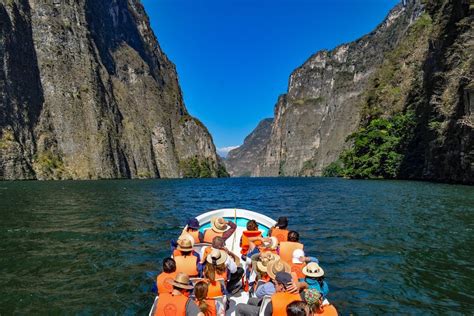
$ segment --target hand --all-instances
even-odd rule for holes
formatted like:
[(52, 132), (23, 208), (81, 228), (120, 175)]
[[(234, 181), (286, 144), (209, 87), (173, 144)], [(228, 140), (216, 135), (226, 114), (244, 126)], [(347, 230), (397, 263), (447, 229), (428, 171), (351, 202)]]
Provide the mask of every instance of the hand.
[(287, 291), (294, 294), (298, 294), (299, 293), (299, 289), (298, 289), (297, 285), (292, 282), (291, 282), (289, 286), (287, 287)]

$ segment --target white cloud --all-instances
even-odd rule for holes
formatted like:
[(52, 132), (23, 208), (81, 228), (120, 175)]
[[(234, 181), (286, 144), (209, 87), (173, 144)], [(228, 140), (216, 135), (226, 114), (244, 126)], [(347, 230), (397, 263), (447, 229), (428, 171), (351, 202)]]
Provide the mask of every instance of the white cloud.
[(219, 148), (217, 149), (217, 153), (222, 157), (226, 158), (228, 153), (232, 150), (237, 148), (240, 146), (227, 146), (229, 147), (225, 147)]

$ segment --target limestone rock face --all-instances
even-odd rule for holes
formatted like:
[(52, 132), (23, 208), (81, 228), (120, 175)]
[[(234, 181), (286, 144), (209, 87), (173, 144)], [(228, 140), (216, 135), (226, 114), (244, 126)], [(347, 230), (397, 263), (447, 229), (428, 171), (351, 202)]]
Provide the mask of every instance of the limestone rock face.
[(71, 179), (181, 177), (180, 162), (192, 158), (210, 161), (215, 176), (219, 161), (210, 134), (201, 123), (189, 115), (183, 102), (175, 67), (162, 51), (150, 27), (148, 18), (139, 0), (119, 0), (97, 1), (93, 0), (61, 1), (1, 0), (0, 5), (0, 140), (0, 179)]
[(291, 74), (287, 93), (280, 97), (275, 107), (274, 124), (263, 162), (259, 167), (261, 176), (309, 176), (320, 175), (325, 166), (336, 160), (347, 145), (345, 141), (348, 135), (355, 131), (360, 122), (360, 106), (370, 77), (382, 62), (384, 54), (394, 48), (396, 44), (404, 35), (408, 27), (419, 14), (420, 6), (413, 4), (406, 7), (400, 5), (396, 6), (382, 23), (371, 33), (354, 42), (342, 45), (330, 51), (320, 51), (312, 56)]
[(257, 126), (245, 139), (243, 144), (237, 148), (230, 151), (225, 161), (226, 168), (230, 175), (234, 177), (243, 176), (260, 176), (260, 172), (259, 167), (263, 160), (266, 148), (271, 132), (273, 120), (272, 118), (268, 118), (259, 122)]

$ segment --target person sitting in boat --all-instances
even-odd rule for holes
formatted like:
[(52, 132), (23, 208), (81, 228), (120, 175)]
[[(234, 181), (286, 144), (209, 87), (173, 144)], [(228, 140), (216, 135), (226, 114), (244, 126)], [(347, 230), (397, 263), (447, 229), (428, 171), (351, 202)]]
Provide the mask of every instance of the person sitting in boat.
[(204, 231), (203, 238), (203, 242), (212, 243), (212, 240), (217, 236), (221, 237), (226, 241), (235, 231), (237, 227), (236, 224), (230, 221), (225, 221), (225, 219), (221, 217), (215, 217), (211, 219), (211, 228)]
[(180, 253), (180, 255), (175, 256), (174, 259), (176, 263), (176, 272), (182, 272), (186, 273), (189, 277), (197, 277), (202, 269), (200, 262), (200, 258), (198, 254), (193, 250), (193, 245), (191, 241), (186, 238), (178, 240), (178, 245), (177, 249)]
[(224, 251), (216, 249), (213, 249), (207, 257), (206, 262), (203, 273), (204, 277), (206, 281), (209, 285), (209, 290), (208, 297), (212, 298), (224, 296), (226, 293), (225, 285), (228, 279), (228, 270), (226, 264), (228, 257)]
[(258, 247), (262, 245), (264, 241), (269, 241), (269, 239), (262, 237), (262, 232), (258, 230), (258, 223), (254, 220), (249, 220), (246, 225), (247, 230), (243, 231), (242, 236), (240, 241), (241, 251), (242, 256), (250, 256), (254, 254), (259, 251)]
[(309, 289), (314, 289), (320, 292), (323, 296), (323, 298), (326, 298), (329, 292), (329, 288), (327, 283), (324, 279), (324, 271), (317, 262), (310, 262), (304, 267), (302, 271), (305, 276), (305, 280), (304, 280), (307, 284)]
[(171, 313), (174, 315), (199, 316), (204, 316), (204, 315), (193, 300), (189, 298), (190, 292), (193, 288), (190, 282), (188, 274), (183, 273), (178, 273), (174, 279), (169, 282), (172, 287), (171, 293), (164, 293), (159, 296), (158, 302), (153, 316), (158, 316), (167, 315)]
[(207, 316), (211, 316), (224, 315), (225, 313), (225, 308), (223, 304), (219, 301), (209, 297), (208, 292), (209, 294), (209, 284), (205, 281), (198, 281), (194, 287), (194, 291), (195, 301), (199, 308), (201, 312)]
[[(302, 294), (306, 303), (307, 303), (310, 309), (310, 313), (313, 315), (336, 316), (338, 315), (336, 308), (330, 303), (324, 300), (323, 296), (318, 290), (314, 289), (306, 289)], [(323, 303), (327, 302), (327, 304)]]
[(275, 237), (270, 237), (269, 239), (265, 240), (259, 248), (259, 251), (262, 252), (270, 252), (276, 254), (280, 253), (279, 252), (278, 246), (279, 248), (279, 242), (277, 238)]
[(274, 279), (275, 287), (276, 292), (271, 296), (271, 302), (265, 307), (264, 314), (265, 316), (270, 315), (286, 315), (286, 310), (288, 305), (295, 301), (301, 301), (302, 299), (299, 293), (295, 293), (293, 287), (293, 283), (292, 276), (287, 272), (277, 272)]
[(306, 316), (311, 315), (309, 305), (304, 301), (295, 301), (293, 302), (287, 306), (286, 313), (287, 316)]
[(200, 226), (199, 221), (195, 218), (191, 218), (187, 220), (187, 222), (185, 228), (183, 229), (183, 233), (185, 232), (193, 237), (195, 243), (202, 243), (204, 238), (204, 237), (203, 233), (199, 231)]
[(312, 262), (319, 263), (318, 259), (314, 257), (309, 257), (305, 256), (305, 253), (303, 249), (295, 249), (293, 252), (292, 262), (290, 265), (292, 273), (295, 273), (299, 280), (302, 281), (305, 277), (306, 276), (303, 274), (303, 270), (305, 266), (306, 268), (307, 263)]
[(157, 276), (156, 285), (157, 290), (158, 294), (169, 293), (173, 292), (172, 291), (172, 286), (169, 282), (173, 280), (175, 277), (177, 273), (176, 272), (176, 263), (174, 259), (172, 258), (165, 258), (163, 261), (163, 272), (161, 273)]
[[(192, 236), (185, 232), (186, 233), (183, 233), (179, 236), (177, 241), (172, 241), (171, 244), (172, 253), (173, 257), (179, 256), (183, 254), (181, 252), (178, 248), (179, 244), (182, 243), (182, 240), (187, 239), (191, 244), (194, 248), (194, 239)], [(192, 254), (200, 258), (200, 254), (193, 249)]]
[(288, 234), (289, 232), (287, 228), (288, 224), (288, 218), (286, 217), (279, 217), (276, 224), (271, 228), (270, 228), (268, 236), (272, 237), (272, 236), (276, 237), (279, 241), (280, 242), (287, 241), (288, 239)]
[(298, 232), (294, 231), (290, 231), (288, 234), (288, 241), (286, 241), (280, 242), (279, 253), (281, 259), (289, 264), (292, 262), (293, 254), (294, 250), (299, 249), (303, 249), (304, 245), (303, 244), (299, 242), (299, 236)]

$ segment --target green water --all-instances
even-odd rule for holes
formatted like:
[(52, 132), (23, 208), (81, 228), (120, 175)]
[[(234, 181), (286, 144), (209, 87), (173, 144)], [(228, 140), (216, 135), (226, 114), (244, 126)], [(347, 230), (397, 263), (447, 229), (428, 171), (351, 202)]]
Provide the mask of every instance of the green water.
[(153, 301), (152, 284), (162, 259), (169, 254), (168, 240), (177, 236), (186, 218), (213, 209), (228, 207), (239, 207), (261, 212), (273, 218), (283, 215), (289, 216), (291, 228), (299, 231), (308, 254), (319, 257), (331, 289), (329, 298), (343, 314), (474, 314), (474, 187), (399, 181), (354, 181), (335, 179), (227, 179), (67, 182), (0, 182), (0, 314), (146, 314)]

